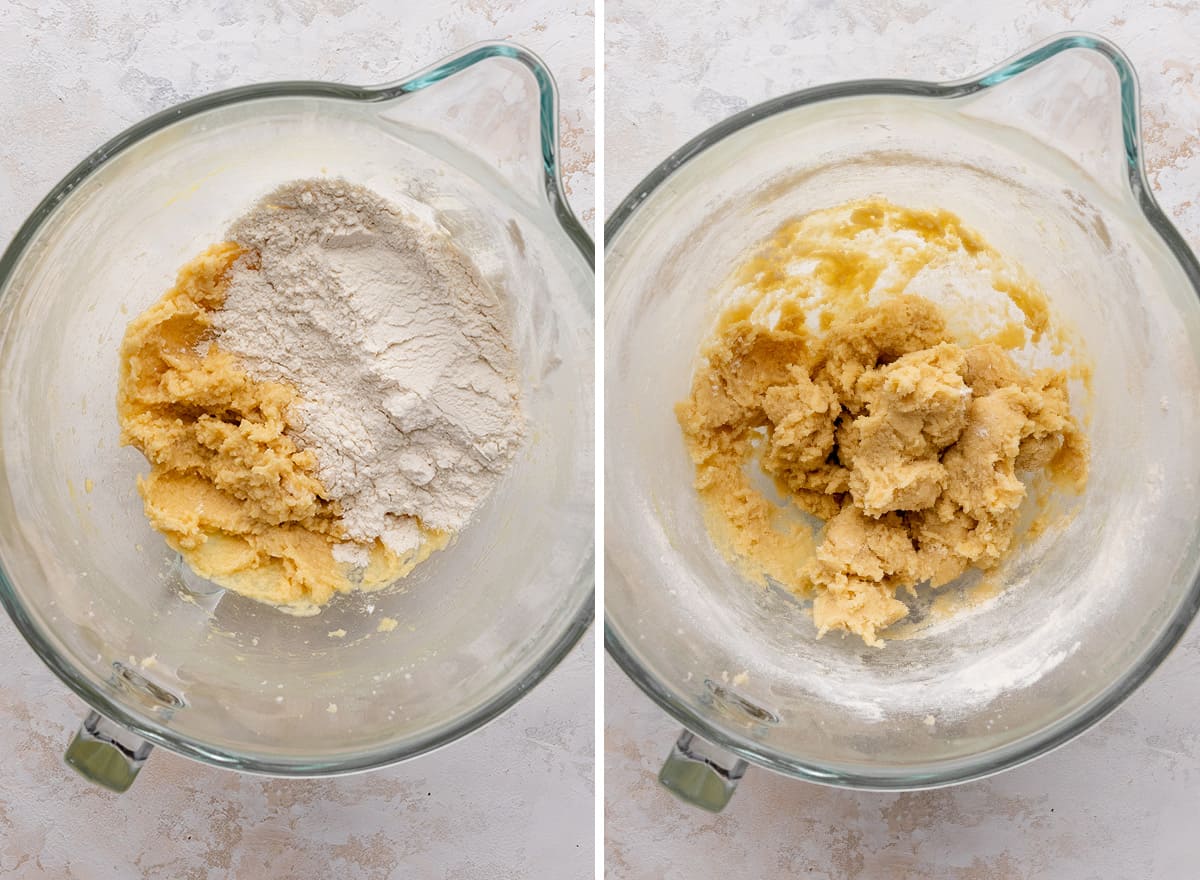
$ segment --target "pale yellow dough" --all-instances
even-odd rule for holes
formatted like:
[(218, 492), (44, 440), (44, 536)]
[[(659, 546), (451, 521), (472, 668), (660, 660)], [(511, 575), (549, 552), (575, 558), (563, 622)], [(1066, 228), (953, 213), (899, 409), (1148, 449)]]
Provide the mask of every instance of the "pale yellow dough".
[(315, 454), (298, 448), (286, 431), (292, 426), (288, 407), (298, 399), (290, 385), (256, 381), (240, 367), (235, 357), (209, 341), (211, 313), (223, 304), (227, 271), (243, 252), (234, 242), (214, 246), (180, 269), (175, 285), (161, 299), (130, 323), (122, 343), (118, 401), (122, 443), (139, 448), (150, 463), (150, 473), (138, 482), (148, 520), (199, 575), (247, 596), (301, 613), (314, 611), (338, 593), (380, 587), (405, 575), (448, 539), (427, 529), (419, 549), (401, 557), (376, 540), (369, 548), (369, 564), (351, 580), (350, 568), (334, 559), (333, 546), (345, 540), (339, 510), (317, 478)]
[[(930, 301), (903, 293), (906, 282), (927, 263), (956, 250), (988, 256), (987, 245), (946, 212), (918, 212), (873, 199), (788, 225), (743, 270), (752, 293), (725, 309), (705, 345), (689, 396), (676, 410), (696, 471), (696, 486), (708, 507), (710, 526), (720, 545), (783, 585), (814, 598), (813, 617), (821, 634), (835, 628), (860, 635), (868, 644), (880, 644), (880, 632), (908, 614), (897, 593), (929, 580), (936, 588), (974, 568), (995, 568), (1012, 545), (1026, 486), (1017, 474), (1047, 472), (1077, 492), (1087, 482), (1088, 442), (1071, 413), (1065, 371), (1020, 369), (999, 342), (1014, 346), (1049, 331), (1049, 311), (1035, 286), (1003, 280), (1026, 325), (968, 345), (951, 337), (943, 311)], [(854, 237), (865, 228), (912, 231), (922, 244), (897, 251), (894, 288), (879, 295), (877, 281), (888, 267), (885, 259), (856, 252)], [(753, 460), (792, 504), (825, 523), (814, 542), (810, 530), (780, 515), (781, 509), (755, 488), (748, 467)], [(808, 285), (780, 268), (812, 260)], [(807, 318), (819, 301), (823, 310), (815, 332)]]

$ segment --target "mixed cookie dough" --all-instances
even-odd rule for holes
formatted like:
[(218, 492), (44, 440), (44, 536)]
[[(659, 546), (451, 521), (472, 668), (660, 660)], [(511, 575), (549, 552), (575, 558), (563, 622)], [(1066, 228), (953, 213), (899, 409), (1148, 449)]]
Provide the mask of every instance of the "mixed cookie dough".
[[(1042, 292), (949, 213), (913, 211), (873, 199), (815, 213), (780, 230), (740, 271), (738, 295), (726, 306), (704, 346), (689, 396), (676, 410), (717, 542), (752, 567), (799, 593), (813, 596), (813, 616), (819, 631), (844, 630), (879, 645), (881, 632), (908, 614), (897, 593), (927, 582), (940, 587), (972, 568), (995, 568), (1013, 543), (1026, 486), (1020, 477), (1045, 472), (1070, 490), (1081, 491), (1087, 479), (1088, 443), (1070, 410), (1067, 369), (1022, 367), (1009, 352), (1040, 342), (1043, 350), (1062, 356), (1064, 345), (1054, 334)], [(981, 297), (976, 309), (994, 311), (987, 321), (937, 305), (964, 296), (963, 284), (988, 283), (993, 297)], [(812, 527), (782, 514), (791, 505), (822, 522), (814, 540)], [(772, 500), (754, 470), (769, 478), (784, 504)]]
[(122, 442), (143, 451), (151, 472), (138, 481), (146, 516), (197, 574), (230, 589), (297, 613), (313, 613), (338, 593), (384, 586), (406, 575), (460, 530), (511, 461), (522, 433), (513, 355), (500, 302), (461, 254), (376, 195), (340, 180), (299, 181), (276, 190), (234, 226), (231, 240), (211, 247), (180, 270), (174, 287), (128, 326), (121, 349), (118, 407)]

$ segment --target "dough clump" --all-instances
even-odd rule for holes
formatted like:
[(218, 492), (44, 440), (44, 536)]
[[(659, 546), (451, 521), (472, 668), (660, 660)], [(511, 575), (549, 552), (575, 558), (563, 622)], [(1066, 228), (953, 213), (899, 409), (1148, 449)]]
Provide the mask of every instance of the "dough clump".
[[(677, 416), (696, 470), (696, 486), (707, 505), (713, 531), (732, 551), (783, 585), (813, 597), (813, 617), (820, 633), (833, 629), (855, 633), (872, 645), (880, 644), (879, 633), (909, 613), (896, 594), (928, 581), (935, 587), (949, 583), (972, 567), (987, 570), (998, 565), (1012, 544), (1026, 487), (1017, 474), (1044, 472), (1080, 491), (1087, 480), (1088, 442), (1071, 413), (1066, 371), (1053, 369), (1025, 370), (995, 340), (965, 344), (951, 335), (943, 309), (927, 299), (893, 290), (871, 302), (857, 273), (844, 271), (849, 312), (822, 315), (823, 329), (812, 330), (804, 296), (772, 286), (772, 319), (764, 320), (754, 300), (728, 307), (703, 347), (689, 396), (677, 406)], [(782, 521), (779, 508), (756, 487), (749, 465), (754, 461), (790, 503), (824, 523), (814, 546), (802, 527)], [(945, 234), (945, 224), (918, 214), (912, 226), (929, 237)], [(937, 248), (985, 247), (977, 238), (964, 235)], [(1039, 308), (1039, 327), (1028, 328), (1039, 334), (1047, 328)]]

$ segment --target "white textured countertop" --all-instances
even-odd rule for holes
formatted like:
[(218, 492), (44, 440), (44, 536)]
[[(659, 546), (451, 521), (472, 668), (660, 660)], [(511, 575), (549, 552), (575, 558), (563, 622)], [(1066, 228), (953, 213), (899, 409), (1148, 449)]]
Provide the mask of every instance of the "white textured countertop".
[[(695, 878), (816, 878), (848, 880), (907, 878), (1101, 880), (1189, 880), (1200, 875), (1200, 627), (1195, 627), (1149, 682), (1099, 727), (1053, 754), (989, 780), (932, 792), (900, 794), (855, 793), (806, 784), (751, 767), (725, 813), (715, 817), (681, 806), (654, 779), (679, 727), (645, 697), (610, 660), (606, 665), (606, 823), (608, 876), (614, 880), (681, 880)], [(851, 0), (722, 5), (610, 0), (606, 9), (606, 212), (674, 148), (730, 114), (773, 96), (818, 83), (877, 76), (941, 80), (974, 73), (1060, 30), (1087, 29), (1110, 36), (1130, 55), (1141, 77), (1147, 161), (1157, 196), (1194, 248), (1200, 245), (1200, 5), (1174, 2), (1083, 2), (939, 3), (916, 0)]]
[[(592, 877), (593, 856), (593, 651), (591, 633), (552, 676), (500, 720), (461, 742), (405, 765), (355, 777), (308, 781), (267, 780), (209, 768), (156, 749), (131, 791), (120, 797), (92, 788), (61, 763), (61, 755), (86, 709), (37, 659), (6, 618), (0, 614), (0, 721), (8, 757), (0, 777), (0, 876), (28, 878), (204, 878), (247, 877), (428, 878)], [(134, 0), (45, 2), (0, 5), (0, 235), (5, 243), (32, 207), (61, 176), (101, 142), (152, 112), (209, 91), (264, 80), (319, 79), (368, 84), (399, 78), (473, 42), (504, 37), (526, 44), (546, 60), (561, 86), (567, 190), (586, 222), (593, 221), (593, 19), (590, 2), (376, 2), (297, 0), (267, 3), (218, 2), (204, 5)]]

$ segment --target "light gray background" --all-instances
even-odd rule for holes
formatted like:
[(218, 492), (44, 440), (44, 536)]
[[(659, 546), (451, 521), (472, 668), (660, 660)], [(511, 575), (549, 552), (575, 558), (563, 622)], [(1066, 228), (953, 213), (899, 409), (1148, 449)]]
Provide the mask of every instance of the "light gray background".
[[(0, 721), (6, 757), (0, 776), (0, 877), (204, 879), (247, 877), (375, 878), (410, 877), (468, 880), (519, 877), (585, 878), (593, 875), (593, 645), (590, 633), (558, 670), (503, 718), (466, 740), (400, 767), (337, 780), (275, 781), (210, 769), (157, 749), (131, 791), (120, 798), (89, 786), (61, 764), (60, 756), (84, 712), (83, 705), (43, 667), (7, 620), (0, 614)], [(522, 42), (544, 57), (561, 85), (566, 183), (573, 204), (589, 225), (593, 219), (594, 18), (588, 0), (433, 2), (282, 0), (204, 4), (150, 0), (92, 3), (76, 0), (0, 3), (0, 242), (6, 242), (41, 195), (99, 143), (152, 112), (212, 90), (264, 80), (319, 79), (371, 84), (401, 77), (475, 41), (505, 37)]]
[[(751, 768), (726, 812), (716, 818), (679, 805), (656, 784), (655, 775), (678, 730), (610, 661), (606, 662), (606, 859), (611, 880), (746, 878), (1011, 880), (1015, 878), (1188, 880), (1200, 874), (1200, 631), (1197, 626), (1144, 688), (1098, 728), (1058, 752), (991, 780), (927, 793), (882, 794), (836, 791)], [(1099, 0), (938, 3), (919, 0), (775, 0), (759, 4), (683, 2), (679, 0), (609, 0), (606, 7), (605, 208), (609, 213), (639, 179), (676, 147), (730, 114), (771, 97), (817, 83), (876, 76), (946, 79), (974, 73), (1060, 30), (1089, 29), (1108, 35), (1130, 54), (1141, 77), (1147, 163), (1158, 198), (1194, 248), (1200, 245), (1200, 54), (1200, 5), (1188, 2)]]

